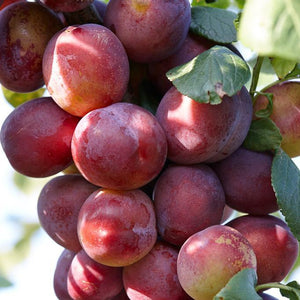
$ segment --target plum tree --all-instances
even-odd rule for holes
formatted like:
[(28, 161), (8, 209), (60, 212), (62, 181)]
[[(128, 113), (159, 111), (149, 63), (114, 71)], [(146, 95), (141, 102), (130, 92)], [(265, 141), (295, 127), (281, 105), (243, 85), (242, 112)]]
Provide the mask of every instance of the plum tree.
[[(298, 155), (298, 110), (300, 48), (297, 21), (300, 17), (300, 7), (297, 1), (264, 1), (112, 0), (103, 2), (86, 0), (54, 1), (50, 0), (18, 1), (0, 1), (0, 83), (4, 86), (7, 78), (12, 90), (2, 89), (9, 103), (14, 103), (11, 98), (23, 98), (4, 121), (0, 132), (2, 148), (18, 177), (49, 177), (47, 183), (41, 187), (37, 205), (38, 222), (51, 239), (63, 248), (53, 275), (53, 291), (59, 300), (128, 299), (260, 300), (270, 298), (267, 289), (278, 288), (283, 296), (293, 300), (299, 297), (300, 287), (296, 281), (289, 282), (288, 272), (297, 267), (300, 235), (300, 216), (299, 169), (291, 158)], [(21, 252), (26, 246), (35, 226), (30, 225), (12, 251)], [(0, 262), (0, 286), (10, 284), (1, 267), (9, 264), (4, 260), (17, 257), (8, 253)], [(22, 294), (21, 298), (34, 298), (37, 285), (31, 273), (28, 277), (34, 284), (28, 295)], [(262, 76), (267, 65), (272, 76)], [(20, 7), (27, 9), (25, 14), (18, 14)], [(49, 257), (42, 252), (44, 262)], [(42, 89), (31, 91), (42, 85)]]

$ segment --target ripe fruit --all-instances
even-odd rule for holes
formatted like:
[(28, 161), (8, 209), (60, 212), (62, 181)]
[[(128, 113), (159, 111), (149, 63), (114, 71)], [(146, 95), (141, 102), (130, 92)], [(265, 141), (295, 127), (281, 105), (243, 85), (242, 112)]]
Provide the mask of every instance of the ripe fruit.
[(43, 73), (46, 87), (56, 103), (65, 110), (71, 114), (82, 117), (90, 111), (99, 108), (121, 101), (126, 91), (129, 78), (129, 64), (127, 56), (123, 46), (117, 37), (108, 29), (103, 26), (96, 24), (84, 24), (76, 26), (68, 26), (56, 34), (48, 43), (43, 59)]
[(238, 148), (242, 143), (247, 134), (251, 122), (252, 114), (252, 102), (248, 92), (245, 87), (233, 97), (224, 96), (222, 103), (217, 105), (202, 103), (197, 102), (190, 98), (181, 94), (174, 86), (163, 97), (157, 109), (156, 116), (166, 134), (168, 142), (168, 158), (172, 161), (179, 164), (195, 164), (203, 162), (212, 162), (220, 160), (228, 156)]
[[(300, 83), (293, 81), (288, 81), (276, 84), (262, 92), (273, 94), (273, 108), (272, 113), (270, 117), (275, 123), (279, 129), (283, 139), (281, 145), (282, 149), (291, 157), (295, 157), (300, 155), (300, 110), (299, 112), (300, 104)], [(266, 108), (268, 101), (266, 97), (260, 94), (256, 99), (254, 107), (254, 111), (257, 111), (261, 109)]]
[(137, 262), (128, 266), (124, 267), (123, 274), (123, 279), (124, 287), (130, 299), (141, 299), (178, 300), (191, 299), (183, 290), (178, 280), (177, 271), (177, 267), (178, 250), (163, 242), (157, 242), (148, 254)]
[(44, 84), (42, 69), (42, 61), (44, 52), (47, 44), (54, 34), (63, 28), (63, 26), (58, 16), (46, 8), (36, 3), (28, 2), (20, 2), (10, 5), (0, 12), (0, 47), (1, 51), (0, 60), (0, 83), (8, 89), (13, 91), (25, 93), (33, 91), (43, 86)]
[(155, 185), (153, 194), (154, 204), (157, 220), (157, 225), (160, 236), (166, 241), (172, 244), (181, 245), (193, 234), (212, 225), (220, 224), (223, 214), (225, 203), (225, 196), (222, 185), (213, 170), (209, 166), (202, 164), (190, 166), (171, 165), (162, 172), (158, 178)]
[(151, 250), (157, 239), (156, 222), (155, 213), (151, 199), (141, 190), (123, 191), (117, 191), (104, 189), (100, 189), (89, 196), (81, 208), (78, 219), (78, 234), (82, 247), (92, 259), (102, 264), (110, 266), (119, 267), (129, 265), (137, 261), (143, 257)]
[(122, 280), (122, 268), (111, 267), (100, 264), (91, 259), (82, 249), (74, 256), (69, 269), (67, 279), (67, 288), (69, 294), (73, 300), (80, 299), (92, 299), (103, 300), (110, 299), (120, 293), (123, 287)]
[(110, 0), (107, 6), (103, 24), (110, 29), (116, 34), (123, 44), (130, 59), (136, 62), (147, 63), (162, 60), (175, 52), (182, 44), (187, 35), (191, 18), (191, 10), (189, 0), (175, 0), (171, 1), (165, 0)]
[(142, 187), (156, 177), (163, 167), (166, 159), (167, 149), (167, 144), (165, 135), (160, 125), (153, 115), (148, 111), (136, 105), (128, 103), (117, 103), (107, 107), (95, 110), (84, 116), (80, 121), (74, 133), (72, 140), (72, 154), (75, 165), (87, 180), (96, 185), (106, 188), (120, 190), (128, 190)]
[(94, 1), (92, 0), (79, 0), (81, 1), (75, 0), (39, 0), (40, 2), (51, 9), (55, 11), (66, 12), (72, 12), (84, 9), (86, 7), (92, 3)]
[(70, 300), (72, 299), (69, 294), (68, 292), (67, 283), (67, 278), (70, 266), (74, 257), (76, 253), (67, 249), (64, 249), (58, 259), (55, 269), (53, 280), (53, 286), (55, 294), (56, 295), (58, 299)]
[(258, 284), (273, 282), (279, 282), (283, 280), (292, 268), (298, 256), (298, 242), (284, 221), (272, 215), (258, 216), (245, 215), (234, 219), (225, 225), (230, 226), (241, 232), (250, 243), (255, 253), (257, 260), (257, 268)]
[(53, 178), (46, 183), (39, 194), (37, 208), (39, 220), (42, 227), (54, 241), (62, 246), (75, 252), (81, 251), (81, 246), (77, 234), (77, 224), (79, 211), (82, 205), (88, 197), (93, 192), (99, 188), (86, 181), (81, 175), (77, 175), (62, 175)]
[(76, 126), (79, 120), (77, 117), (71, 115), (63, 110), (53, 101), (51, 97), (43, 97), (30, 100), (19, 106), (10, 113), (4, 122), (1, 129), (1, 141), (2, 147), (10, 163), (14, 169), (25, 176), (34, 177), (45, 177), (54, 175), (65, 169), (72, 163), (71, 146), (71, 140)]
[(273, 154), (270, 152), (260, 152), (252, 151), (241, 147), (226, 158), (212, 165), (213, 168), (217, 174), (223, 186), (227, 205), (238, 211), (255, 215), (261, 215), (271, 213), (278, 210), (277, 200), (271, 182), (271, 169), (273, 158)]
[(227, 283), (233, 275), (245, 268), (251, 268), (256, 269), (256, 258), (253, 250), (247, 239), (240, 233), (236, 230), (227, 226), (221, 225), (214, 225), (192, 235), (187, 240), (180, 249), (177, 262), (177, 269), (179, 281), (184, 290), (195, 300), (211, 300)]

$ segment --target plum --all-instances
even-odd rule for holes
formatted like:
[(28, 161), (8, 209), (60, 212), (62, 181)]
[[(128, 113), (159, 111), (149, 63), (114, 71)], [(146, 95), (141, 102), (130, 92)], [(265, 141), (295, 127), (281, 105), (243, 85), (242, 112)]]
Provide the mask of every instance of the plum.
[(212, 225), (220, 224), (223, 214), (225, 203), (225, 195), (220, 181), (213, 170), (208, 166), (204, 164), (200, 164), (191, 166), (172, 165), (164, 170), (157, 179), (154, 190), (153, 196), (156, 215), (158, 232), (163, 239), (168, 242), (175, 245), (182, 245), (191, 235)]
[(238, 231), (228, 226), (222, 225), (214, 225), (196, 233), (189, 237), (180, 249), (177, 262), (177, 269), (179, 281), (184, 290), (195, 300), (211, 300), (228, 282), (236, 273), (246, 268), (251, 268), (256, 270), (256, 257), (253, 249), (248, 240)]
[(100, 24), (87, 24), (68, 26), (53, 36), (46, 47), (43, 59), (43, 75), (46, 86), (50, 94), (58, 105), (71, 114), (81, 117), (92, 110), (110, 105), (110, 104), (122, 101), (124, 95), (127, 89), (129, 78), (129, 63), (127, 55), (123, 46), (118, 38), (108, 29)]
[(157, 120), (149, 111), (137, 105), (129, 103), (116, 103), (107, 107), (94, 110), (89, 113), (82, 118), (76, 128), (72, 140), (72, 155), (74, 163), (83, 176), (92, 183), (101, 187), (106, 188), (120, 190), (128, 190), (142, 187), (154, 179), (159, 173), (165, 164), (167, 152), (167, 143), (165, 134)]
[(64, 12), (73, 12), (84, 9), (85, 8), (91, 4), (95, 0), (79, 0), (81, 1), (75, 0), (39, 0), (40, 2), (49, 8), (55, 11)]
[(74, 257), (69, 268), (67, 276), (67, 289), (69, 294), (73, 300), (88, 299), (106, 300), (111, 299), (120, 293), (123, 289), (122, 274), (122, 268), (105, 266), (93, 260), (81, 249)]
[(200, 103), (182, 94), (174, 87), (171, 87), (163, 97), (157, 109), (156, 117), (166, 133), (168, 144), (168, 159), (178, 164), (195, 164), (205, 162), (214, 162), (225, 158), (235, 151), (243, 142), (248, 132), (252, 118), (252, 100), (245, 86), (238, 93), (232, 97), (224, 96), (222, 101), (219, 105), (214, 105), (207, 103)]
[(81, 251), (81, 246), (77, 234), (77, 223), (79, 211), (82, 205), (91, 193), (100, 188), (85, 180), (81, 175), (77, 174), (78, 175), (63, 175), (54, 177), (45, 184), (39, 194), (37, 207), (39, 220), (42, 227), (53, 240), (60, 245), (75, 252)]
[[(265, 93), (271, 93), (273, 96), (272, 100), (273, 104), (273, 108), (272, 113), (270, 117), (278, 127), (282, 136), (281, 148), (291, 157), (295, 157), (300, 155), (300, 82), (294, 81), (287, 81), (278, 83), (262, 91)], [(263, 95), (259, 95), (255, 100), (254, 108), (254, 112), (266, 108), (268, 102), (267, 97)]]
[(217, 174), (224, 188), (226, 204), (230, 207), (241, 212), (257, 215), (262, 215), (274, 212), (278, 210), (277, 199), (271, 183), (271, 169), (273, 158), (273, 154), (270, 152), (258, 152), (241, 147), (226, 158), (211, 165)]
[(1, 141), (2, 147), (12, 167), (21, 174), (31, 177), (47, 177), (58, 173), (66, 168), (72, 163), (71, 142), (74, 131), (80, 119), (63, 110), (55, 103), (51, 97), (43, 97), (30, 100), (22, 104), (13, 110), (7, 117), (2, 125), (1, 132)]
[(188, 33), (191, 16), (191, 9), (189, 0), (175, 0), (171, 1), (167, 0), (110, 0), (107, 6), (104, 18), (104, 25), (110, 29), (116, 34), (123, 44), (130, 59), (135, 62), (146, 63), (157, 61), (164, 59), (175, 52), (182, 44)]
[(182, 288), (178, 280), (177, 271), (177, 267), (178, 249), (177, 249), (166, 243), (162, 242), (157, 242), (149, 253), (144, 257), (135, 263), (123, 268), (123, 283), (127, 294), (131, 300), (151, 299), (162, 300), (178, 300), (191, 299)]
[(17, 3), (11, 4), (4, 9), (0, 11), (0, 47), (1, 51), (0, 60), (0, 83), (8, 89), (17, 92), (25, 93), (33, 91), (43, 86), (44, 82), (42, 68), (42, 63), (43, 57), (47, 44), (54, 34), (64, 27), (58, 16), (48, 9), (37, 3), (22, 1)]
[(297, 239), (294, 236), (285, 222), (279, 218), (271, 215), (257, 216), (246, 215), (235, 218), (226, 224), (226, 225), (236, 229), (249, 241), (255, 253), (257, 260), (257, 268), (258, 284), (273, 282), (281, 282), (292, 268), (298, 256), (298, 251), (299, 247)]
[(155, 213), (152, 201), (142, 190), (119, 191), (104, 189), (99, 189), (89, 196), (80, 209), (78, 220), (78, 234), (81, 245), (88, 255), (94, 260), (102, 264), (110, 266), (121, 267), (129, 265), (137, 261), (146, 255), (151, 250), (155, 243), (157, 238), (156, 221)]
[(67, 249), (64, 249), (58, 259), (55, 269), (53, 280), (53, 286), (55, 294), (59, 300), (72, 300), (68, 292), (67, 284), (67, 280), (69, 269), (73, 259), (76, 254), (77, 253)]
[(186, 63), (196, 56), (207, 50), (216, 44), (215, 43), (203, 37), (188, 33), (188, 34), (181, 47), (173, 54), (169, 56), (163, 60), (157, 62), (151, 63), (148, 66), (150, 79), (160, 92), (164, 94), (172, 87), (172, 82), (167, 78), (166, 73), (171, 69), (182, 64)]

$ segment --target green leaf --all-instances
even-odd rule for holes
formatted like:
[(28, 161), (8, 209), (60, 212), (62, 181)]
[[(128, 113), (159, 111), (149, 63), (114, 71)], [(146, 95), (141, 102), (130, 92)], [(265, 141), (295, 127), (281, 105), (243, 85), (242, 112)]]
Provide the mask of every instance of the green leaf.
[(291, 287), (291, 289), (290, 290), (284, 289), (280, 289), (280, 291), (281, 295), (288, 298), (292, 300), (300, 300), (300, 285), (295, 281), (293, 281), (289, 283), (285, 286)]
[(248, 0), (245, 5), (242, 17), (241, 18), (240, 29), (238, 33), (238, 38), (244, 46), (248, 47), (262, 56), (280, 57), (289, 60), (300, 62), (300, 1), (290, 0)]
[(237, 34), (235, 24), (235, 20), (238, 15), (231, 11), (212, 7), (199, 6), (197, 7), (192, 7), (191, 12), (191, 19), (190, 30), (195, 34), (203, 36), (218, 43), (231, 43), (237, 40)]
[(224, 95), (232, 96), (238, 92), (249, 79), (251, 75), (250, 69), (245, 61), (226, 47), (220, 46), (215, 46), (202, 53), (187, 63), (172, 69), (167, 73), (168, 79), (172, 81), (176, 88), (183, 94), (199, 102), (206, 103), (217, 104), (221, 102)]
[(243, 146), (248, 149), (255, 151), (264, 151), (277, 149), (281, 145), (282, 137), (278, 128), (272, 120), (268, 118), (263, 118), (258, 120), (253, 120), (245, 140), (244, 141)]
[(300, 171), (295, 163), (291, 159), (282, 149), (278, 149), (275, 153), (272, 164), (272, 171), (271, 175), (272, 181), (272, 185), (276, 195), (278, 204), (281, 211), (284, 216), (287, 223), (296, 238), (300, 241)]
[(225, 287), (214, 297), (214, 300), (261, 300), (262, 298), (256, 293), (255, 287), (257, 280), (257, 276), (255, 270), (250, 268), (247, 268), (242, 270), (232, 277)]
[(36, 98), (42, 97), (45, 91), (45, 88), (41, 88), (35, 91), (28, 93), (20, 93), (12, 91), (7, 89), (3, 86), (1, 86), (4, 97), (7, 101), (9, 103), (14, 107), (16, 107), (23, 103)]
[(284, 78), (290, 73), (293, 71), (296, 65), (296, 62), (294, 61), (284, 59), (275, 57), (271, 59), (271, 63), (279, 79), (283, 79)]
[(288, 74), (285, 78), (285, 80), (292, 79), (299, 79), (300, 77), (300, 63), (298, 63), (292, 71), (292, 72)]
[(192, 6), (207, 6), (220, 8), (225, 9), (229, 7), (231, 3), (230, 4), (230, 0), (217, 0), (213, 1), (199, 0), (193, 0), (192, 2)]

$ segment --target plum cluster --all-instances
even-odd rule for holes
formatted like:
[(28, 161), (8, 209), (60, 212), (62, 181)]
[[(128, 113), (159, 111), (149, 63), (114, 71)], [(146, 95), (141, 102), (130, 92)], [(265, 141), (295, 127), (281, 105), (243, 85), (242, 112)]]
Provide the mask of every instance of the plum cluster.
[[(110, 0), (107, 6), (96, 1), (40, 1), (36, 3), (21, 1), (9, 5), (0, 12), (0, 66), (0, 83), (7, 88), (19, 92), (29, 92), (45, 85), (50, 95), (30, 100), (15, 108), (3, 123), (1, 130), (1, 145), (12, 167), (23, 175), (36, 178), (51, 177), (40, 193), (37, 208), (38, 216), (42, 227), (55, 242), (63, 247), (54, 275), (54, 290), (58, 299), (140, 299), (169, 300), (184, 299), (211, 300), (239, 270), (250, 268), (256, 271), (259, 284), (283, 280), (293, 266), (298, 255), (298, 242), (284, 221), (273, 214), (279, 210), (275, 193), (271, 184), (271, 167), (274, 154), (270, 151), (258, 152), (242, 147), (251, 125), (254, 110), (251, 96), (244, 85), (234, 96), (223, 95), (221, 104), (200, 103), (179, 92), (166, 77), (165, 73), (172, 68), (182, 64), (212, 47), (216, 43), (190, 33), (191, 7), (189, 0)], [(92, 6), (103, 23), (68, 24), (63, 15)], [(146, 106), (141, 105), (139, 89), (146, 79), (159, 101)], [(257, 100), (255, 109), (264, 104)], [(239, 54), (232, 45), (226, 45)]]

